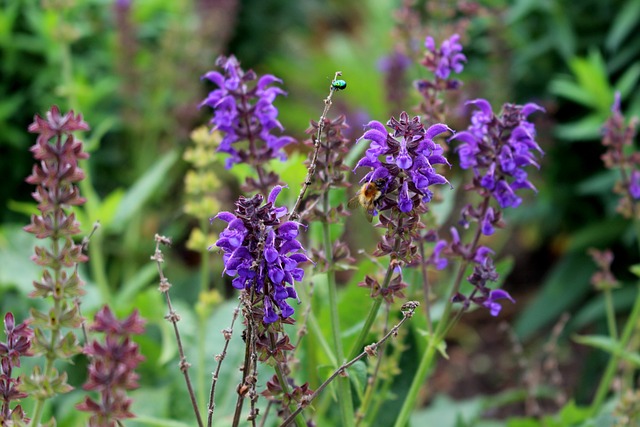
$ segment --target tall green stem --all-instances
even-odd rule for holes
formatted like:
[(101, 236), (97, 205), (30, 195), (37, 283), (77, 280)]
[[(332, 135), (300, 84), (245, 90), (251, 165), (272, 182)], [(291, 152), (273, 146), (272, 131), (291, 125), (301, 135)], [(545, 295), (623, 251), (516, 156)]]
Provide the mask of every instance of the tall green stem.
[[(361, 352), (364, 345), (364, 342), (369, 333), (372, 326), (377, 316), (380, 307), (382, 303), (382, 297), (377, 297), (374, 301), (370, 309), (364, 324), (360, 331), (360, 333), (350, 351), (348, 358), (350, 360), (356, 357)], [(386, 289), (389, 285), (392, 275), (393, 269), (391, 265), (388, 266), (384, 279), (381, 285), (381, 288)]]
[[(620, 357), (616, 354), (612, 354), (600, 382), (590, 409), (592, 417), (598, 413), (611, 386)], [(640, 317), (640, 283), (637, 287), (638, 291), (632, 311), (626, 323), (619, 341), (620, 348), (624, 348), (627, 346)]]
[[(407, 423), (409, 419), (411, 411), (415, 407), (419, 391), (427, 377), (430, 369), (433, 363), (435, 353), (440, 344), (445, 338), (449, 330), (460, 317), (461, 313), (451, 321), (449, 320), (453, 306), (453, 298), (459, 291), (465, 271), (469, 263), (468, 259), (461, 261), (450, 293), (445, 305), (444, 311), (434, 333), (430, 338), (427, 348), (421, 359), (419, 366), (415, 374), (408, 393), (405, 399), (399, 415), (394, 426), (397, 427), (404, 427)], [(470, 246), (470, 253), (474, 253), (478, 245), (482, 233), (480, 227), (477, 227), (475, 235)], [(481, 212), (480, 217), (484, 217), (489, 205), (490, 199), (486, 196), (481, 206)]]
[[(327, 274), (327, 279), (329, 295), (329, 299), (330, 315), (333, 339), (338, 365), (342, 364), (346, 361), (342, 344), (341, 332), (339, 319), (337, 290), (333, 260), (333, 248), (330, 235), (330, 227), (328, 222), (324, 221), (322, 224), (323, 228), (323, 238), (324, 250), (328, 267)], [(345, 376), (341, 376), (338, 380), (338, 386), (339, 404), (341, 412), (342, 426), (346, 427), (354, 425), (354, 411), (349, 378)], [(323, 193), (323, 212), (329, 212), (329, 202), (328, 193)]]

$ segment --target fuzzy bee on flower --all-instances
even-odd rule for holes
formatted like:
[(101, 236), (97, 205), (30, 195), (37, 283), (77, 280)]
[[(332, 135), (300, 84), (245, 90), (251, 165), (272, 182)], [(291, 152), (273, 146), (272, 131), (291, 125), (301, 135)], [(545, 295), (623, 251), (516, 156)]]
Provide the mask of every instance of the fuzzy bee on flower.
[(369, 181), (362, 185), (355, 196), (349, 200), (347, 206), (351, 209), (355, 209), (359, 206), (364, 207), (366, 216), (368, 222), (372, 222), (373, 216), (377, 214), (377, 208), (379, 207), (379, 203), (384, 193), (386, 185), (386, 180), (381, 178), (373, 181)]

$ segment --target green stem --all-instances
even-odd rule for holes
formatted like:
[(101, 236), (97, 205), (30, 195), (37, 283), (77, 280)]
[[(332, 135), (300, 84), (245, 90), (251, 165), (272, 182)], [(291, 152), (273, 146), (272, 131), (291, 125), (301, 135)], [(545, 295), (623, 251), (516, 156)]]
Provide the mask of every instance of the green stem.
[[(459, 291), (465, 271), (470, 261), (462, 260), (453, 284), (451, 292), (445, 306), (443, 314), (437, 325), (436, 329), (429, 342), (426, 350), (422, 357), (418, 368), (415, 374), (408, 393), (404, 401), (399, 415), (394, 426), (397, 427), (404, 427), (409, 420), (410, 414), (415, 406), (421, 386), (423, 385), (428, 375), (433, 362), (436, 349), (444, 339), (447, 333), (453, 325), (460, 317), (461, 313), (458, 314), (453, 321), (449, 321), (453, 305), (453, 298)], [(481, 233), (480, 227), (478, 227), (471, 245), (471, 252), (475, 251), (478, 244)], [(489, 199), (485, 199), (482, 210), (484, 217), (484, 213), (488, 207)]]
[[(275, 363), (275, 369), (276, 375), (281, 386), (283, 391), (284, 395), (290, 395), (290, 391), (286, 377), (282, 371), (280, 363)], [(302, 413), (296, 415), (294, 420), (297, 427), (306, 427), (307, 425)], [(296, 402), (292, 400), (289, 405), (290, 412), (294, 412), (297, 408)], [(272, 345), (272, 349), (275, 345), (272, 333), (270, 337)]]
[[(53, 298), (54, 306), (52, 311), (55, 320), (51, 326), (49, 346), (46, 350), (45, 356), (46, 360), (44, 369), (43, 378), (50, 379), (53, 369), (54, 362), (56, 358), (55, 350), (58, 344), (57, 340), (60, 330), (61, 306), (59, 297), (54, 293)], [(53, 259), (58, 259), (60, 252), (60, 246), (58, 234), (59, 226), (58, 217), (56, 211), (62, 209), (60, 206), (55, 206), (53, 216), (53, 229), (56, 230), (51, 238), (51, 250)], [(30, 426), (38, 426), (40, 422), (47, 397), (42, 397), (37, 399), (36, 405)], [(61, 273), (61, 265), (59, 264), (53, 268), (54, 283), (59, 285)], [(60, 138), (57, 139), (59, 145)]]
[[(201, 400), (201, 403), (204, 407), (206, 396), (206, 385), (205, 381), (206, 375), (205, 363), (206, 355), (206, 350), (205, 346), (206, 338), (206, 330), (207, 316), (203, 314), (199, 314), (198, 331), (199, 340), (198, 341), (198, 355), (197, 380), (198, 396)], [(209, 283), (209, 251), (205, 248), (201, 253), (200, 278), (200, 298), (203, 298), (203, 294), (208, 291)], [(205, 236), (208, 228), (208, 221), (201, 219), (199, 224), (201, 229)]]
[(607, 321), (609, 332), (610, 337), (616, 340), (618, 339), (618, 335), (615, 317), (615, 309), (613, 303), (612, 295), (612, 291), (611, 287), (607, 286), (604, 292), (606, 312)]
[[(373, 304), (371, 307), (364, 325), (360, 332), (360, 333), (349, 354), (349, 360), (354, 359), (361, 352), (366, 338), (377, 316), (380, 307), (382, 303), (382, 297), (380, 296), (375, 299)], [(391, 259), (381, 286), (381, 289), (387, 289), (390, 283), (394, 268), (392, 263), (394, 255), (398, 253), (401, 243), (401, 235), (395, 235), (395, 241), (393, 249), (391, 253)], [(401, 230), (403, 225), (403, 217), (400, 213), (396, 230)]]
[[(370, 309), (364, 324), (349, 354), (348, 359), (351, 360), (357, 356), (362, 350), (365, 341), (376, 318), (380, 307), (383, 301), (382, 297), (377, 297), (374, 301)], [(389, 285), (393, 271), (391, 264), (390, 264), (386, 272), (381, 288), (386, 289)]]
[[(324, 250), (328, 266), (327, 275), (327, 279), (329, 295), (330, 316), (332, 329), (333, 340), (336, 352), (336, 357), (337, 361), (336, 368), (345, 362), (344, 352), (342, 342), (338, 308), (337, 288), (333, 263), (332, 245), (330, 235), (330, 231), (329, 222), (322, 221)], [(341, 426), (348, 427), (354, 425), (354, 412), (350, 382), (348, 376), (341, 376), (338, 380), (338, 392), (342, 421)], [(329, 202), (328, 193), (323, 193), (323, 212), (329, 212)]]
[[(210, 254), (209, 250), (205, 247), (201, 252), (200, 279), (200, 288), (201, 292), (207, 292), (209, 289), (209, 278), (210, 258)], [(206, 238), (209, 228), (209, 223), (207, 219), (200, 219), (200, 229)]]
[[(591, 416), (595, 416), (599, 411), (610, 388), (617, 368), (620, 357), (616, 354), (612, 354), (600, 382), (590, 409)], [(640, 317), (640, 284), (637, 285), (638, 291), (632, 311), (626, 323), (619, 341), (620, 348), (624, 348), (627, 346)]]

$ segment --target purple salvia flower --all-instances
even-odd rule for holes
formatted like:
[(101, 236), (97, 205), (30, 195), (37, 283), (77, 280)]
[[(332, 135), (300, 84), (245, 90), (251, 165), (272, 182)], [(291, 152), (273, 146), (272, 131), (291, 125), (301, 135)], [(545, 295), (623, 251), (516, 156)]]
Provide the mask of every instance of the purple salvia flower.
[[(275, 129), (283, 130), (281, 123), (277, 120), (278, 112), (273, 103), (277, 96), (287, 94), (281, 89), (271, 84), (283, 82), (274, 76), (267, 74), (259, 78), (252, 70), (244, 72), (235, 56), (220, 56), (216, 64), (222, 68), (222, 72), (212, 71), (202, 76), (219, 87), (211, 92), (199, 106), (208, 106), (214, 109), (214, 116), (210, 123), (213, 125), (213, 130), (219, 130), (224, 136), (217, 151), (226, 153), (230, 155), (225, 164), (229, 169), (233, 164), (243, 162), (256, 166), (274, 158), (285, 160), (286, 156), (283, 147), (295, 141), (290, 136), (277, 136), (272, 133)], [(248, 147), (239, 147), (242, 141), (248, 141)], [(254, 85), (250, 83), (258, 80)]]
[[(392, 117), (386, 124), (391, 130), (391, 134), (381, 122), (369, 121), (368, 128), (359, 140), (369, 140), (371, 143), (364, 156), (357, 164), (354, 170), (364, 167), (370, 169), (361, 182), (372, 182), (382, 178), (385, 184), (381, 190), (384, 196), (380, 198), (378, 205), (380, 211), (396, 207), (402, 212), (409, 213), (417, 204), (430, 201), (432, 196), (429, 186), (449, 183), (444, 177), (436, 172), (434, 166), (438, 164), (450, 165), (444, 156), (442, 147), (432, 139), (450, 130), (445, 124), (435, 124), (426, 129), (417, 115), (410, 119), (407, 113), (403, 111), (398, 119)], [(394, 189), (398, 189), (397, 194), (393, 195)]]
[(501, 304), (496, 302), (496, 300), (503, 299), (507, 299), (514, 303), (515, 301), (507, 292), (501, 289), (497, 289), (490, 291), (488, 296), (481, 304), (490, 310), (490, 314), (495, 317), (498, 315), (502, 308)]
[[(457, 133), (450, 139), (462, 142), (456, 149), (460, 159), (460, 164), (463, 169), (472, 169), (474, 174), (474, 187), (482, 193), (489, 192), (497, 201), (501, 208), (516, 207), (521, 203), (521, 198), (516, 194), (517, 190), (525, 188), (536, 191), (528, 178), (524, 168), (531, 166), (538, 168), (537, 155), (542, 155), (543, 151), (535, 141), (535, 130), (533, 124), (527, 121), (527, 116), (535, 111), (544, 111), (541, 107), (531, 103), (523, 106), (510, 104), (505, 104), (499, 117), (494, 114), (488, 101), (480, 99), (467, 102), (479, 108), (472, 113), (471, 124), (466, 131)], [(484, 227), (489, 232), (490, 227)]]
[(287, 213), (287, 207), (275, 207), (275, 200), (283, 187), (277, 185), (270, 193), (265, 204), (263, 196), (258, 194), (249, 199), (242, 197), (236, 202), (236, 209), (234, 213), (222, 212), (215, 217), (228, 223), (215, 245), (223, 250), (224, 273), (233, 277), (232, 284), (235, 288), (246, 290), (253, 288), (262, 301), (263, 309), (263, 321), (267, 324), (290, 317), (295, 311), (285, 300), (298, 298), (294, 286), (294, 282), (303, 280), (304, 270), (298, 265), (309, 260), (297, 239), (301, 223), (283, 220)]
[(457, 229), (453, 226), (450, 230), (452, 235), (451, 242), (440, 250), (450, 257), (454, 256), (459, 258), (473, 266), (473, 273), (466, 279), (474, 288), (471, 294), (467, 296), (459, 292), (453, 296), (453, 302), (458, 302), (463, 303), (465, 309), (469, 307), (471, 303), (487, 308), (492, 316), (497, 316), (501, 309), (501, 304), (495, 300), (506, 299), (515, 302), (513, 298), (505, 291), (500, 289), (490, 289), (487, 285), (488, 282), (495, 282), (499, 277), (494, 265), (492, 257), (494, 252), (489, 248), (485, 246), (479, 246), (474, 249), (472, 243), (464, 244), (462, 243)]
[[(426, 36), (424, 45), (427, 50), (425, 57), (421, 63), (432, 72), (439, 80), (449, 80), (450, 75), (454, 73), (458, 74), (462, 72), (464, 67), (463, 63), (466, 62), (466, 57), (462, 52), (463, 48), (460, 42), (460, 35), (454, 34), (448, 39), (444, 40), (438, 49), (432, 36)], [(455, 80), (451, 80), (452, 84), (457, 87), (460, 85), (454, 85)], [(453, 86), (448, 89), (454, 89)]]

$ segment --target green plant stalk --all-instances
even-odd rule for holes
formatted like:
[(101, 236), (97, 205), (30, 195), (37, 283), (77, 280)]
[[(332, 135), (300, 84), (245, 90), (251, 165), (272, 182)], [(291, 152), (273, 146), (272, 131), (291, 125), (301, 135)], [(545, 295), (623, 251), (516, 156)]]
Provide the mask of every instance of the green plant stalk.
[(616, 325), (615, 314), (615, 309), (613, 303), (612, 294), (612, 290), (610, 286), (607, 286), (604, 290), (606, 313), (607, 321), (609, 332), (610, 337), (616, 340), (618, 339), (618, 333)]
[[(394, 427), (402, 427), (406, 425), (409, 419), (411, 412), (415, 406), (420, 388), (426, 379), (433, 362), (436, 349), (445, 338), (448, 332), (454, 324), (462, 316), (461, 311), (451, 322), (449, 319), (451, 315), (453, 304), (453, 298), (459, 291), (465, 271), (469, 263), (467, 260), (462, 260), (453, 284), (451, 292), (446, 302), (443, 314), (438, 324), (434, 333), (429, 341), (428, 346), (422, 358), (402, 407)], [(472, 253), (476, 250), (482, 233), (480, 227), (478, 226), (470, 248)], [(490, 198), (486, 196), (481, 206), (481, 212), (480, 217), (484, 217), (489, 206)]]
[[(620, 357), (618, 355), (612, 354), (599, 384), (593, 401), (590, 408), (590, 415), (593, 417), (598, 413), (610, 388), (612, 382), (617, 368)], [(637, 286), (638, 291), (632, 311), (626, 323), (619, 341), (620, 348), (624, 348), (627, 346), (640, 317), (640, 283)]]
[[(46, 361), (43, 376), (45, 378), (49, 378), (52, 372), (55, 359), (56, 359), (55, 349), (60, 329), (60, 299), (53, 297), (54, 305), (53, 311), (56, 321), (51, 330), (50, 343), (45, 356)], [(29, 425), (33, 427), (38, 426), (41, 420), (46, 398), (45, 397), (37, 399), (34, 414)], [(52, 235), (52, 254), (54, 259), (59, 258), (59, 243), (57, 235)], [(59, 283), (60, 277), (60, 270), (61, 266), (54, 269), (54, 283)], [(53, 214), (54, 230), (57, 230), (59, 225), (56, 215)]]
[[(200, 279), (200, 291), (204, 293), (209, 290), (209, 279), (210, 259), (209, 252), (207, 248), (203, 248), (201, 252)], [(200, 218), (199, 225), (201, 230), (206, 239), (209, 224), (208, 220), (204, 218)]]
[[(382, 303), (382, 297), (380, 296), (375, 299), (373, 304), (371, 307), (360, 333), (349, 354), (349, 360), (353, 359), (359, 355), (364, 344), (364, 342), (377, 316), (380, 307)], [(393, 271), (392, 259), (391, 259), (381, 286), (382, 289), (387, 289), (390, 283)], [(394, 244), (394, 247), (391, 254), (397, 254), (400, 248), (400, 238), (397, 238)], [(398, 225), (398, 229), (402, 228), (403, 217), (401, 215)]]
[[(206, 385), (205, 381), (206, 373), (205, 365), (206, 355), (205, 343), (206, 337), (206, 327), (207, 317), (199, 314), (198, 331), (199, 338), (198, 343), (198, 353), (197, 358), (198, 362), (197, 373), (197, 382), (198, 396), (201, 401), (202, 407), (206, 407)], [(209, 252), (205, 247), (201, 253), (200, 278), (200, 293), (203, 294), (208, 291), (209, 280)], [(209, 223), (204, 219), (200, 219), (200, 228), (206, 236), (205, 232)]]
[(409, 420), (410, 414), (415, 406), (419, 391), (428, 375), (433, 363), (436, 350), (452, 325), (449, 321), (453, 305), (452, 298), (459, 290), (466, 267), (469, 262), (463, 261), (460, 266), (453, 288), (445, 306), (444, 312), (438, 324), (434, 333), (429, 340), (427, 348), (422, 357), (413, 379), (412, 383), (405, 399), (403, 405), (394, 425), (396, 427), (404, 427)]
[[(281, 368), (280, 363), (276, 362), (274, 368), (279, 382), (285, 395), (289, 395), (290, 393), (289, 386), (286, 377), (283, 373)], [(307, 424), (302, 414), (303, 413), (299, 413), (294, 420), (297, 427), (307, 427)], [(295, 401), (291, 400), (289, 406), (290, 412), (294, 412), (297, 408)], [(270, 334), (271, 344), (272, 342), (272, 347), (275, 345), (272, 334)]]
[[(327, 263), (327, 282), (328, 288), (331, 326), (337, 361), (336, 368), (346, 361), (344, 356), (339, 319), (337, 289), (333, 262), (332, 245), (330, 235), (330, 228), (327, 221), (322, 221), (323, 233), (323, 238), (324, 250)], [(354, 426), (354, 412), (350, 382), (348, 376), (340, 376), (338, 379), (338, 389), (339, 403), (342, 420), (342, 427)], [(328, 193), (323, 193), (323, 211), (329, 213), (329, 202)]]
[[(348, 359), (351, 360), (358, 356), (362, 350), (366, 338), (377, 316), (378, 312), (383, 300), (382, 296), (378, 296), (374, 301), (370, 309), (364, 324), (356, 341), (350, 351)], [(388, 287), (392, 276), (393, 270), (390, 263), (381, 286), (384, 290)]]

